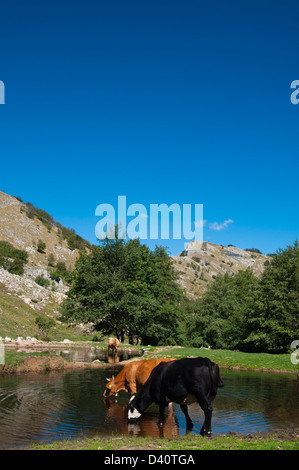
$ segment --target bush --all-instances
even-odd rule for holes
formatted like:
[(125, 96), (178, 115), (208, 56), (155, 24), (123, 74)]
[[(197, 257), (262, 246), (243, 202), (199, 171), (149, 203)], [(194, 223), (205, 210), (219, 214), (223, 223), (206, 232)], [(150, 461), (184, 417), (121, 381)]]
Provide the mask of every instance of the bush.
[(55, 321), (52, 319), (46, 318), (40, 315), (35, 320), (35, 322), (38, 327), (40, 332), (40, 336), (41, 336), (43, 340), (49, 340), (48, 334), (50, 329), (51, 328), (55, 326)]
[(254, 252), (252, 253), (262, 254), (262, 253), (259, 249), (255, 248), (246, 248), (245, 251)]
[(35, 208), (35, 215), (49, 230), (54, 224), (54, 220), (52, 216), (45, 211), (41, 209), (37, 208)]
[(83, 238), (76, 234), (74, 229), (72, 229), (66, 228), (61, 226), (60, 229), (62, 236), (67, 242), (69, 249), (73, 250), (78, 249), (78, 250), (82, 250), (86, 248), (90, 248), (91, 247), (90, 243), (83, 239)]
[(46, 278), (45, 279), (42, 275), (38, 275), (35, 279), (35, 282), (39, 285), (43, 287), (48, 287), (50, 285), (50, 281)]
[(45, 253), (45, 251), (44, 251), (46, 248), (46, 243), (45, 243), (41, 240), (39, 240), (37, 247), (37, 251), (40, 253)]
[(24, 266), (28, 261), (28, 254), (26, 251), (17, 249), (12, 246), (9, 242), (4, 241), (0, 241), (0, 265), (9, 272), (13, 274), (21, 275), (24, 271)]
[(67, 282), (71, 282), (72, 277), (71, 273), (67, 268), (65, 262), (58, 262), (52, 271), (50, 275), (51, 279), (57, 281), (55, 282), (59, 282), (61, 278), (62, 279)]
[(32, 204), (27, 202), (27, 203), (24, 204), (26, 214), (28, 218), (33, 219), (35, 215), (35, 208)]

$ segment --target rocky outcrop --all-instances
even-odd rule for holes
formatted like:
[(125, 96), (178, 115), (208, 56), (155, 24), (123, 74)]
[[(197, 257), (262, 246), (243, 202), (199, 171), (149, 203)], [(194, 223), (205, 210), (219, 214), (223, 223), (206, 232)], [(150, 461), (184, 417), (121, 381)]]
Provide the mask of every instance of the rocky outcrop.
[(195, 298), (201, 296), (209, 284), (219, 274), (223, 274), (227, 273), (231, 275), (238, 273), (239, 270), (245, 270), (250, 268), (256, 276), (260, 276), (264, 269), (264, 264), (269, 257), (259, 253), (243, 250), (234, 246), (225, 246), (204, 242), (193, 241), (188, 243), (184, 252), (177, 256), (172, 256), (174, 266), (179, 276), (178, 282), (185, 291), (187, 296), (191, 298)]
[(43, 287), (38, 285), (35, 281), (23, 275), (21, 276), (10, 273), (0, 267), (0, 283), (4, 284), (9, 294), (9, 293), (13, 293), (17, 295), (28, 305), (34, 310), (40, 310), (44, 308), (49, 301), (53, 301), (58, 304), (60, 304), (66, 298), (66, 294), (62, 292), (55, 292)]

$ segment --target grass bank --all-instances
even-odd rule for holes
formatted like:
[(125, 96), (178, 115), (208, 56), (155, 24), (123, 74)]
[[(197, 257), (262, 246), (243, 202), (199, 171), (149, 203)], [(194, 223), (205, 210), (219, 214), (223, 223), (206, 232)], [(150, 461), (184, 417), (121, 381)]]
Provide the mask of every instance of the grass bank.
[(124, 451), (145, 450), (149, 451), (158, 450), (176, 451), (197, 450), (299, 450), (299, 430), (289, 432), (269, 433), (246, 435), (233, 434), (213, 436), (210, 438), (190, 434), (171, 439), (164, 438), (138, 437), (118, 435), (107, 437), (97, 437), (74, 440), (67, 440), (46, 444), (33, 445), (27, 449), (32, 450), (103, 450)]
[[(218, 364), (221, 367), (242, 370), (247, 370), (267, 372), (278, 372), (299, 373), (299, 365), (296, 365), (291, 362), (291, 354), (280, 354), (254, 353), (245, 353), (237, 351), (223, 350), (216, 350), (200, 348), (172, 347), (148, 347), (147, 354), (141, 357), (145, 359), (164, 357), (182, 358), (189, 357), (207, 357)], [(5, 366), (12, 368), (17, 369), (28, 356), (26, 352), (17, 352), (17, 350), (7, 349), (5, 352)], [(88, 348), (94, 347), (105, 348), (108, 343), (86, 342), (80, 342), (80, 348), (84, 345)], [(30, 355), (39, 356), (48, 356), (50, 357), (54, 355), (53, 351), (47, 350), (47, 343), (44, 344), (45, 352), (41, 353), (30, 353)], [(134, 346), (133, 349), (139, 352), (142, 347)], [(129, 345), (122, 345), (122, 349), (133, 347)]]
[(299, 365), (296, 365), (291, 362), (291, 354), (278, 354), (256, 353), (246, 353), (237, 351), (223, 350), (217, 350), (201, 348), (180, 348), (162, 347), (160, 348), (152, 348), (150, 354), (151, 357), (167, 357), (182, 358), (196, 356), (207, 357), (218, 364), (221, 367), (249, 370), (284, 372), (299, 372)]

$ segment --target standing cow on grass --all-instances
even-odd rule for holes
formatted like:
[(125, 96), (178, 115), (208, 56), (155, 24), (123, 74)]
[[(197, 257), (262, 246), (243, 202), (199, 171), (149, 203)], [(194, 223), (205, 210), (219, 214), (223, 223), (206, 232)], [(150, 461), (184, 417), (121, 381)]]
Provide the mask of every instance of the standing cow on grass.
[(165, 409), (171, 401), (179, 404), (186, 418), (186, 425), (189, 430), (193, 428), (193, 424), (188, 413), (188, 405), (197, 401), (204, 412), (205, 418), (203, 425), (200, 431), (201, 435), (211, 435), (211, 424), (213, 405), (213, 401), (216, 395), (218, 387), (223, 387), (223, 383), (220, 377), (218, 365), (212, 362), (207, 358), (197, 358), (192, 358), (182, 359), (170, 362), (162, 362), (154, 368), (145, 384), (142, 388), (136, 395), (132, 397), (129, 403), (128, 416), (129, 422), (133, 422), (153, 403), (158, 404), (160, 414), (159, 425), (163, 425), (164, 413)]

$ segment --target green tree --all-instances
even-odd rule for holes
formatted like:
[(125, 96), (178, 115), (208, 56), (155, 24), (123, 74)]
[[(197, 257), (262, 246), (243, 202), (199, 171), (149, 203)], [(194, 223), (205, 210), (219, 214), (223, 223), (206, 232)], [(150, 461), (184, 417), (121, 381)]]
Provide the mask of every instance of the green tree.
[(142, 343), (158, 344), (166, 339), (173, 344), (179, 339), (179, 324), (177, 311), (175, 307), (182, 297), (181, 291), (176, 281), (173, 267), (171, 261), (164, 248), (158, 246), (152, 251), (137, 240), (129, 240), (105, 238), (98, 246), (92, 246), (90, 253), (82, 253), (76, 264), (71, 287), (68, 293), (68, 297), (62, 305), (61, 312), (63, 321), (82, 322), (93, 322), (96, 329), (115, 334), (119, 339), (124, 340), (124, 335), (128, 336), (130, 342), (141, 340)]
[(276, 254), (272, 258), (270, 265), (266, 267), (261, 278), (259, 295), (256, 301), (256, 308), (250, 318), (250, 333), (246, 341), (251, 350), (274, 352), (285, 352), (289, 349), (291, 342), (299, 337), (299, 251), (298, 240), (296, 240), (293, 246), (289, 246), (285, 249), (279, 249)]
[(189, 315), (187, 323), (187, 333), (193, 346), (210, 346), (214, 348), (242, 349), (244, 341), (248, 333), (248, 323), (247, 318), (254, 308), (254, 304), (258, 287), (258, 280), (249, 269), (245, 271), (241, 271), (233, 277), (227, 274), (216, 276), (215, 280), (210, 285), (201, 299), (195, 303), (193, 315)]

